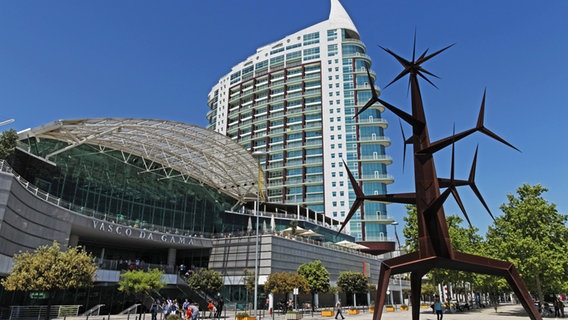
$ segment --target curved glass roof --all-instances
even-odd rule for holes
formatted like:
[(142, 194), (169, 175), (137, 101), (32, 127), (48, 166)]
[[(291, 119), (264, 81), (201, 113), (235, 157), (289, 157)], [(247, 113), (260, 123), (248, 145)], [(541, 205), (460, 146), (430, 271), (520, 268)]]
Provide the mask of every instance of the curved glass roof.
[(164, 120), (125, 118), (90, 118), (88, 119), (59, 120), (31, 129), (27, 129), (18, 133), (20, 140), (32, 138), (40, 139), (47, 138), (66, 142), (67, 146), (45, 156), (45, 160), (50, 161), (51, 157), (83, 144), (98, 146), (100, 152), (110, 149), (120, 151), (126, 162), (130, 154), (144, 158), (146, 171), (161, 171), (161, 174), (168, 178), (174, 177), (186, 179), (192, 178), (243, 202), (256, 198), (258, 187), (258, 176), (259, 168), (257, 160), (247, 151), (229, 138), (225, 136), (198, 126)]

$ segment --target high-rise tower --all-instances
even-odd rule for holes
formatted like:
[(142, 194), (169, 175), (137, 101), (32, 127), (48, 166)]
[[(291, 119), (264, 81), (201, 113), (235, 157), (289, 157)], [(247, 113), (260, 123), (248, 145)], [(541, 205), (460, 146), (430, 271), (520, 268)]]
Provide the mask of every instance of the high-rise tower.
[[(267, 184), (266, 202), (300, 204), (342, 221), (355, 197), (343, 166), (343, 159), (361, 184), (365, 193), (386, 194), (386, 185), (393, 182), (385, 167), (393, 161), (384, 151), (391, 141), (383, 134), (388, 122), (381, 118), (383, 107), (378, 103), (355, 118), (356, 112), (372, 97), (366, 69), (371, 67), (371, 60), (353, 22), (338, 0), (332, 0), (329, 19), (290, 35), (278, 41), (257, 49), (256, 53), (237, 65), (212, 88), (208, 98), (210, 109), (207, 115), (210, 129), (227, 135), (251, 151), (264, 150), (268, 155), (263, 159)], [(387, 216), (385, 204), (368, 202), (351, 221), (349, 231), (359, 241), (385, 241), (386, 225), (392, 222)]]

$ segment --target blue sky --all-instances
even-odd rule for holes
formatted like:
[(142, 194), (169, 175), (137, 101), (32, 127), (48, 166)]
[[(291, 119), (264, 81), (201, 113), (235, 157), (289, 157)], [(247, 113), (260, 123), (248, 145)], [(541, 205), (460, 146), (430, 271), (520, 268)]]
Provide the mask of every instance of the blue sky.
[[(327, 18), (329, 13), (329, 0), (298, 0), (276, 1), (261, 0), (155, 1), (138, 0), (122, 1), (0, 1), (0, 121), (13, 118), (17, 121), (0, 128), (21, 130), (59, 119), (95, 117), (129, 117), (167, 119), (205, 126), (209, 90), (234, 65), (251, 55), (260, 47)], [(401, 71), (399, 64), (378, 46), (388, 47), (404, 57), (411, 57), (415, 30), (418, 53), (428, 48), (432, 52), (453, 43), (457, 45), (423, 65), (442, 79), (434, 79), (437, 89), (425, 83), (421, 85), (432, 141), (450, 135), (454, 124), (458, 132), (472, 127), (475, 123), (483, 93), (487, 88), (486, 125), (522, 151), (518, 152), (479, 134), (469, 137), (456, 145), (456, 178), (467, 178), (475, 147), (479, 145), (477, 184), (495, 215), (500, 215), (499, 205), (507, 202), (506, 194), (514, 194), (521, 184), (541, 184), (550, 190), (543, 196), (563, 213), (568, 213), (568, 152), (564, 131), (568, 118), (568, 63), (568, 1), (558, 0), (539, 3), (532, 1), (474, 1), (342, 0), (343, 5), (356, 25), (378, 76), (378, 86), (382, 88)], [(389, 186), (389, 192), (408, 192), (414, 189), (410, 161), (402, 170), (402, 141), (398, 120), (388, 111), (383, 115), (391, 124), (386, 133), (393, 142), (388, 151), (395, 161), (388, 169), (395, 178), (395, 183)], [(463, 200), (474, 225), (484, 233), (491, 220), (469, 189), (460, 189)], [(406, 80), (384, 89), (381, 98), (409, 112), (410, 104)], [(450, 152), (446, 150), (437, 154), (438, 176), (449, 177)], [(401, 223), (405, 211), (402, 205), (389, 205), (389, 213)], [(446, 214), (459, 214), (455, 201), (448, 200)], [(411, 128), (405, 127), (407, 137)]]

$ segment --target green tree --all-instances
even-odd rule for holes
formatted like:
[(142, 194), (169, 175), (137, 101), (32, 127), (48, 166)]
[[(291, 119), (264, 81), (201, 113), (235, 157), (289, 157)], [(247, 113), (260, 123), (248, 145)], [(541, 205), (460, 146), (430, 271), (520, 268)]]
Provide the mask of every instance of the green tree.
[(9, 129), (11, 130), (4, 131), (0, 136), (0, 160), (5, 160), (9, 158), (14, 152), (18, 138), (17, 133), (14, 129)]
[(403, 229), (403, 235), (405, 239), (405, 250), (408, 252), (414, 252), (418, 250), (418, 230), (417, 211), (415, 205), (406, 205), (407, 215), (403, 219), (406, 223)]
[(147, 272), (140, 270), (131, 270), (120, 275), (119, 285), (118, 290), (128, 295), (138, 296), (142, 301), (144, 296), (149, 296), (153, 292), (158, 291), (167, 284), (161, 280), (163, 273), (159, 269), (155, 269), (151, 269)]
[(343, 271), (345, 272), (341, 272), (337, 280), (337, 285), (347, 294), (365, 293), (368, 292), (368, 278), (364, 276), (363, 272)]
[(300, 265), (297, 270), (298, 274), (305, 278), (307, 280), (310, 291), (312, 294), (312, 308), (315, 308), (314, 301), (314, 297), (315, 293), (320, 293), (329, 291), (330, 285), (330, 274), (328, 270), (323, 265), (320, 260), (316, 260), (309, 263)]
[[(464, 222), (462, 218), (458, 216), (451, 215), (446, 217), (450, 239), (453, 249), (460, 252), (475, 254), (480, 254), (483, 250), (483, 237), (478, 234), (478, 229), (476, 228), (462, 226)], [(429, 271), (429, 276), (434, 285), (441, 283), (453, 283), (472, 282), (475, 278), (474, 274), (467, 272), (453, 270), (441, 269), (436, 268)], [(407, 215), (404, 219), (406, 223), (403, 232), (407, 246), (411, 252), (418, 250), (418, 238), (417, 215), (416, 207), (408, 204), (407, 208)]]
[(250, 296), (251, 292), (253, 295), (255, 288), (255, 274), (254, 272), (247, 269), (245, 269), (243, 270), (244, 280), (244, 284), (249, 296)]
[(517, 189), (517, 195), (507, 194), (508, 202), (500, 207), (504, 214), (496, 218), (494, 225), (489, 227), (486, 237), (487, 241), (486, 249), (493, 257), (514, 263), (530, 291), (535, 292), (542, 302), (546, 294), (566, 291), (568, 263), (567, 249), (568, 237), (568, 231), (566, 226), (567, 216), (558, 213), (555, 204), (551, 204), (543, 198), (542, 194), (548, 190), (539, 184), (532, 186), (525, 184)]
[(157, 269), (151, 269), (146, 272), (142, 270), (135, 270), (129, 271), (120, 275), (120, 280), (118, 283), (118, 290), (130, 295), (149, 294), (153, 292), (158, 291), (166, 285), (166, 283), (162, 281), (163, 272), (156, 268)]
[(300, 293), (309, 293), (310, 291), (308, 281), (297, 273), (295, 272), (283, 272), (279, 273), (274, 273), (268, 276), (267, 280), (264, 285), (264, 289), (266, 293), (282, 294), (286, 294), (292, 292), (294, 288), (298, 288)]
[(94, 258), (89, 254), (76, 247), (69, 248), (62, 252), (58, 243), (55, 240), (51, 246), (40, 246), (33, 253), (27, 252), (14, 255), (13, 259), (15, 263), (8, 277), (1, 280), (2, 286), (8, 291), (44, 291), (48, 292), (48, 303), (46, 319), (49, 319), (52, 299), (57, 291), (66, 289), (88, 287), (92, 285), (95, 279), (95, 273), (97, 268), (94, 262)]
[(223, 285), (223, 280), (221, 275), (218, 271), (203, 268), (193, 272), (191, 276), (187, 280), (188, 286), (192, 289), (202, 291), (210, 295), (220, 291)]
[(421, 295), (423, 300), (426, 301), (431, 301), (431, 299), (436, 293), (436, 287), (430, 282), (425, 282), (427, 283), (423, 283), (421, 287)]
[(250, 291), (254, 291), (255, 283), (255, 276), (254, 272), (247, 269), (245, 269), (243, 270), (244, 280), (244, 284), (246, 289)]

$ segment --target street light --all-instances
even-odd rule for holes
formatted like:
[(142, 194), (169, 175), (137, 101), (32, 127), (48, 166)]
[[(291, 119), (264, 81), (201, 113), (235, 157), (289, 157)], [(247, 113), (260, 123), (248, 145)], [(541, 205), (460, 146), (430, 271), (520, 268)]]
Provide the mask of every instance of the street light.
[(259, 269), (259, 226), (260, 204), (261, 182), (261, 175), (262, 171), (260, 163), (260, 159), (265, 157), (268, 154), (264, 151), (258, 150), (252, 153), (252, 156), (257, 159), (259, 172), (258, 183), (257, 197), (256, 206), (256, 222), (255, 251), (255, 273), (254, 296), (254, 316), (257, 316), (258, 295)]
[[(400, 303), (403, 304), (404, 304), (403, 298), (402, 287), (402, 275), (398, 274), (396, 278), (398, 278), (399, 282), (399, 293)], [(398, 224), (397, 220), (396, 222), (395, 220), (392, 224), (394, 227), (394, 231), (397, 242), (398, 249), (394, 251), (399, 251), (398, 254), (400, 257), (400, 252), (401, 248), (400, 243), (397, 232), (396, 227)]]

